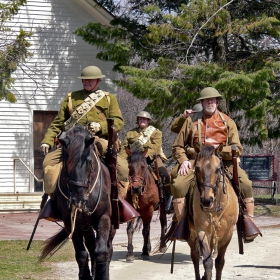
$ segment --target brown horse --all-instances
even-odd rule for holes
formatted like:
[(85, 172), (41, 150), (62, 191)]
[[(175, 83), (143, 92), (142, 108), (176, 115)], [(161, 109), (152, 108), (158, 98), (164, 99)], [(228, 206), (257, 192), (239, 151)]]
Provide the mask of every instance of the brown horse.
[[(154, 177), (150, 170), (145, 157), (147, 150), (142, 152), (138, 151), (132, 151), (125, 149), (128, 155), (129, 173), (129, 190), (127, 194), (126, 199), (139, 213), (142, 220), (143, 226), (142, 234), (144, 239), (144, 243), (141, 256), (143, 260), (149, 260), (149, 253), (151, 252), (150, 233), (150, 226), (154, 211), (159, 208), (161, 228), (160, 242), (159, 251), (166, 251), (166, 245), (164, 239), (167, 226), (167, 220), (165, 210), (160, 204), (160, 199), (159, 190)], [(135, 218), (127, 223), (128, 247), (128, 251), (126, 257), (126, 261), (134, 261), (133, 244), (133, 234), (135, 230), (134, 224)]]
[[(208, 280), (212, 279), (213, 258), (215, 258), (216, 280), (220, 280), (225, 261), (225, 252), (232, 238), (233, 230), (238, 218), (238, 200), (230, 181), (226, 176), (222, 160), (218, 155), (222, 149), (222, 145), (216, 149), (210, 146), (205, 146), (197, 156), (195, 163), (195, 172), (197, 184), (193, 192), (193, 202), (191, 211), (187, 210), (188, 214), (189, 230), (188, 243), (191, 249), (191, 256), (194, 266), (196, 280)], [(199, 265), (200, 257), (203, 257), (204, 276), (200, 279)]]

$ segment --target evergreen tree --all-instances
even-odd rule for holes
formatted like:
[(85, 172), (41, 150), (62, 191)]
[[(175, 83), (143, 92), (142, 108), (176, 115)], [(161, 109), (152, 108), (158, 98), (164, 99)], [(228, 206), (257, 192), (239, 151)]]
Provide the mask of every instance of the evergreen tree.
[(27, 32), (21, 29), (17, 35), (9, 28), (5, 26), (5, 22), (10, 20), (13, 16), (17, 14), (21, 6), (25, 5), (27, 0), (13, 0), (11, 1), (7, 1), (4, 3), (0, 3), (0, 30), (1, 36), (0, 59), (0, 100), (6, 100), (10, 102), (16, 102), (16, 98), (14, 94), (10, 91), (11, 86), (14, 82), (14, 80), (11, 76), (13, 72), (17, 69), (19, 63), (25, 62), (26, 58), (32, 55), (28, 50), (30, 44), (27, 40), (32, 34), (31, 32)]
[(181, 1), (169, 6), (172, 1), (166, 1), (160, 6), (158, 1), (140, 1), (138, 6), (135, 1), (127, 1), (127, 7), (132, 7), (128, 11), (120, 13), (121, 8), (115, 9), (116, 15), (110, 26), (104, 26), (100, 24), (90, 23), (74, 32), (80, 36), (89, 43), (97, 46), (100, 50), (96, 57), (102, 60), (116, 62), (115, 69), (124, 74), (122, 79), (114, 82), (132, 93), (138, 98), (150, 100), (146, 108), (155, 116), (162, 119), (193, 105), (201, 89), (207, 86), (215, 86), (225, 98), (224, 108), (242, 129), (241, 138), (251, 144), (260, 144), (262, 140), (269, 138), (276, 138), (280, 136), (280, 125), (278, 119), (280, 111), (280, 6), (277, 0), (190, 0), (183, 5)]

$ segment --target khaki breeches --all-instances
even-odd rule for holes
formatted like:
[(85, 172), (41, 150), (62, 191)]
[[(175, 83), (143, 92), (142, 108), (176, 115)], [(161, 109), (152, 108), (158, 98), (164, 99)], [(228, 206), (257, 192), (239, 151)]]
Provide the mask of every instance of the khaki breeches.
[[(185, 197), (188, 192), (190, 184), (191, 184), (192, 180), (195, 180), (195, 178), (193, 170), (189, 170), (189, 174), (183, 176), (177, 174), (179, 166), (179, 164), (176, 164), (173, 168), (171, 172), (171, 192), (175, 199), (176, 198), (180, 198)], [(238, 172), (239, 180), (242, 196), (244, 198), (248, 198), (253, 197), (252, 185), (252, 181), (250, 180), (249, 179), (246, 172), (238, 166)], [(233, 170), (233, 166), (232, 161), (223, 161), (225, 167), (227, 167), (231, 173)], [(194, 160), (190, 160), (193, 169), (194, 161)]]
[[(121, 181), (121, 186), (119, 186), (119, 191), (122, 196), (125, 197), (127, 191), (128, 185), (128, 175), (129, 173), (127, 160), (122, 157), (118, 155), (117, 158), (117, 176), (119, 181)], [(62, 148), (59, 148), (47, 154), (44, 159), (42, 167), (44, 171), (47, 166), (53, 166), (61, 162), (62, 162)]]

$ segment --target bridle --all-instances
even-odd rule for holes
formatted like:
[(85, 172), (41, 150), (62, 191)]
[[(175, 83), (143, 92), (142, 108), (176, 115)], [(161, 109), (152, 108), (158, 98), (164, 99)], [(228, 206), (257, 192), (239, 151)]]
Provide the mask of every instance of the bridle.
[[(213, 210), (217, 212), (222, 210), (220, 203), (222, 199), (222, 195), (227, 193), (226, 192), (225, 176), (225, 170), (222, 159), (221, 157), (215, 154), (216, 158), (217, 156), (220, 162), (220, 166), (218, 176), (216, 181), (214, 185), (210, 183), (199, 182), (198, 180), (197, 171), (195, 171), (196, 179), (197, 186), (200, 194), (201, 194), (201, 187), (205, 188), (209, 188), (213, 189), (214, 193), (214, 195), (217, 206), (215, 210)], [(222, 186), (223, 191), (220, 195), (219, 201), (215, 198), (217, 198), (217, 194), (219, 189), (219, 185), (220, 183), (224, 184)], [(205, 210), (205, 209), (202, 204), (200, 208), (204, 211), (211, 211), (209, 209)], [(222, 181), (221, 179), (222, 177)]]
[[(135, 193), (143, 195), (142, 194), (145, 192), (147, 185), (146, 179), (142, 176), (138, 175), (132, 175), (134, 176), (129, 176), (129, 184), (131, 187), (131, 194), (135, 194)], [(135, 188), (134, 183), (138, 183), (139, 181), (139, 184), (137, 188), (136, 186)]]

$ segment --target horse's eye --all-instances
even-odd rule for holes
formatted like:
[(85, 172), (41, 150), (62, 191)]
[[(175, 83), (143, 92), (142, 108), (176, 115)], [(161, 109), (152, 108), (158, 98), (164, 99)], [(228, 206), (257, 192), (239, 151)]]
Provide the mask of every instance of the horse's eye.
[(200, 171), (200, 167), (196, 166), (195, 167), (195, 172), (199, 172)]

